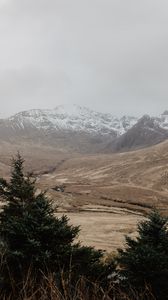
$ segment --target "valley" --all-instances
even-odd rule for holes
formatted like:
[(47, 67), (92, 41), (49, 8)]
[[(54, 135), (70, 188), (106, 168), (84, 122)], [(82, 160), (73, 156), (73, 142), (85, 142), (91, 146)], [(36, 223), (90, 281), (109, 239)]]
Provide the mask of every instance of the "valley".
[(8, 178), (10, 170), (11, 157), (20, 149), (21, 153), (25, 159), (25, 167), (27, 172), (33, 170), (37, 177), (37, 184), (38, 190), (46, 190), (49, 198), (52, 199), (56, 215), (67, 214), (70, 219), (70, 222), (76, 225), (81, 225), (81, 231), (79, 239), (82, 243), (104, 249), (109, 252), (113, 252), (119, 247), (123, 247), (125, 234), (136, 235), (136, 224), (150, 211), (152, 207), (156, 207), (164, 214), (168, 214), (168, 141), (162, 143), (145, 149), (125, 153), (90, 155), (70, 154), (58, 152), (53, 147), (40, 147), (40, 145), (20, 144), (14, 146), (7, 144), (1, 144), (0, 151), (0, 170), (2, 175)]
[(168, 142), (166, 138), (168, 132), (167, 125), (167, 112), (159, 118), (153, 119), (145, 117), (139, 121), (132, 117), (117, 119), (85, 109), (75, 107), (75, 112), (73, 109), (72, 115), (59, 108), (53, 112), (49, 111), (36, 110), (20, 113), (0, 124), (0, 134), (1, 138), (0, 149), (0, 175), (9, 178), (11, 167), (11, 158), (19, 151), (25, 160), (25, 169), (27, 173), (33, 171), (37, 178), (37, 191), (45, 190), (52, 201), (56, 216), (67, 214), (72, 224), (81, 226), (79, 240), (83, 243), (112, 252), (118, 248), (124, 246), (124, 235), (136, 236), (136, 223), (143, 219), (150, 210), (155, 207), (164, 214), (168, 214)]

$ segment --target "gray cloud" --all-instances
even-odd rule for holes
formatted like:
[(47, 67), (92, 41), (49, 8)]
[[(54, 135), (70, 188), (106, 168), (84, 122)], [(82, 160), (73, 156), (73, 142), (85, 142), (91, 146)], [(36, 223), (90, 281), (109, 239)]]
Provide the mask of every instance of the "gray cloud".
[(115, 114), (140, 114), (148, 113), (157, 114), (168, 108), (168, 2), (164, 0), (70, 0), (0, 0), (0, 92), (1, 116), (5, 116), (24, 109), (35, 108), (51, 108), (63, 103), (75, 103), (87, 106), (102, 111), (110, 111)]

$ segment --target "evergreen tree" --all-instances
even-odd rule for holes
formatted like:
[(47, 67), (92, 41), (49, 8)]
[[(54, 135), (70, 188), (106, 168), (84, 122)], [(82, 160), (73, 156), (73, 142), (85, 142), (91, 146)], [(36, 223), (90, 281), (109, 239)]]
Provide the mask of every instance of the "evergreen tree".
[(142, 289), (146, 286), (150, 286), (155, 294), (156, 298), (164, 300), (168, 299), (168, 284), (167, 286), (168, 278), (168, 237), (167, 222), (167, 218), (162, 217), (158, 212), (154, 210), (148, 217), (146, 221), (141, 222), (138, 226), (138, 233), (139, 235), (136, 240), (126, 236), (126, 250), (119, 250), (119, 254), (118, 261), (122, 270), (120, 272), (123, 277), (127, 283), (132, 285), (138, 289), (142, 288)]
[(79, 227), (73, 226), (68, 224), (68, 219), (65, 215), (58, 219), (54, 214), (51, 201), (49, 202), (45, 193), (37, 193), (35, 186), (36, 181), (29, 173), (26, 177), (23, 172), (23, 160), (19, 153), (15, 159), (13, 159), (12, 166), (11, 178), (9, 182), (2, 178), (0, 180), (0, 195), (4, 200), (4, 204), (3, 209), (0, 213), (0, 231), (1, 243), (6, 249), (5, 256), (6, 262), (4, 266), (4, 277), (7, 277), (8, 269), (14, 278), (20, 280), (31, 264), (34, 272), (55, 272), (57, 279), (62, 272), (67, 272), (71, 271), (71, 277), (76, 278), (83, 274), (87, 277), (98, 278), (106, 269), (100, 261), (103, 254), (102, 251), (97, 251), (90, 247), (83, 247), (78, 243), (73, 242), (79, 233)]

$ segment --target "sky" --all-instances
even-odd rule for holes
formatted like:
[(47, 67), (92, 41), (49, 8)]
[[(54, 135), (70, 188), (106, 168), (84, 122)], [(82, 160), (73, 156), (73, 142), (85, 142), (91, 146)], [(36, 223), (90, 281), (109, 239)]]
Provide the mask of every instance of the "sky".
[(20, 111), (35, 108), (52, 108), (65, 103), (87, 106), (98, 111), (110, 112), (116, 115), (141, 115), (147, 113), (156, 115), (168, 109), (168, 0), (162, 0), (24, 0), (0, 0), (0, 116), (5, 117)]

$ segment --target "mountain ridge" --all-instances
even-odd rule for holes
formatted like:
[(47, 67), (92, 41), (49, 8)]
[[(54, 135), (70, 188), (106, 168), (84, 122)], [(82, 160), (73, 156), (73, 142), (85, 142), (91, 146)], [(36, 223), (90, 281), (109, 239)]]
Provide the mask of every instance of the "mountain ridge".
[(92, 110), (86, 107), (76, 106), (78, 105), (73, 105), (70, 111), (68, 111), (66, 106), (61, 105), (53, 109), (34, 109), (20, 112), (6, 119), (2, 120), (7, 120), (10, 124), (10, 122), (14, 123), (23, 128), (28, 124), (39, 129), (47, 130), (51, 128), (58, 130), (64, 130), (81, 131), (93, 133), (105, 134), (109, 134), (109, 132), (114, 131), (118, 135), (122, 134), (129, 128), (136, 123), (137, 119), (136, 117), (126, 116), (119, 118), (109, 113), (103, 113)]
[(28, 139), (32, 140), (36, 143), (38, 142), (48, 144), (61, 149), (65, 148), (68, 151), (73, 151), (91, 153), (104, 151), (121, 152), (142, 148), (162, 142), (168, 138), (168, 110), (156, 117), (151, 117), (147, 114), (140, 118), (132, 116), (117, 117), (110, 113), (101, 113), (82, 106), (74, 105), (65, 106), (64, 104), (51, 109), (34, 109), (20, 112), (8, 118), (0, 120), (0, 136), (1, 140), (13, 141), (18, 140), (22, 141)]

